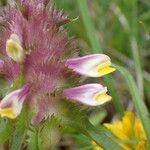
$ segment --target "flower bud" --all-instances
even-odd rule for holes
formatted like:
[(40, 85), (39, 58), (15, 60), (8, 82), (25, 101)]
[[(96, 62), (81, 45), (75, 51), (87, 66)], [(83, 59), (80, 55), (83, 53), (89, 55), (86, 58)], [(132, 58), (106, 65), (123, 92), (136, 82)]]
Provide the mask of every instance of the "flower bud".
[(111, 100), (111, 96), (107, 95), (107, 88), (102, 86), (103, 85), (98, 84), (94, 83), (96, 84), (88, 84), (76, 87), (75, 87), (68, 89), (64, 90), (64, 95), (73, 100), (90, 106), (95, 106), (103, 104), (106, 102)]
[(7, 55), (11, 58), (16, 62), (18, 63), (22, 63), (23, 62), (25, 58), (25, 54), (24, 50), (21, 45), (21, 42), (19, 38), (16, 34), (12, 34), (8, 40), (7, 39), (6, 46), (6, 51)]
[(104, 75), (108, 74), (114, 71), (115, 71), (115, 69), (111, 67), (110, 68), (111, 62), (110, 58), (106, 55), (102, 54), (92, 54), (94, 55), (90, 55), (82, 57), (68, 59), (66, 62), (66, 67), (67, 67), (80, 74), (83, 75), (90, 77), (100, 77)]
[(23, 103), (27, 96), (31, 87), (31, 85), (29, 84), (24, 85), (21, 89), (19, 89), (14, 91), (10, 93), (1, 100), (0, 105), (0, 115), (1, 117), (5, 117), (13, 119), (17, 117), (20, 113), (21, 112)]

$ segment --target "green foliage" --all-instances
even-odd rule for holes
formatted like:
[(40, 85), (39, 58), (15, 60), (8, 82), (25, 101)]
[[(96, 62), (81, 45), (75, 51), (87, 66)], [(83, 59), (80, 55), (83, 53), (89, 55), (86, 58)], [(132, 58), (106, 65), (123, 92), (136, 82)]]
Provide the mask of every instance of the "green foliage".
[(101, 126), (99, 126), (99, 129), (98, 129), (91, 124), (88, 120), (86, 112), (88, 111), (82, 107), (79, 106), (79, 105), (67, 102), (65, 102), (63, 106), (63, 108), (66, 108), (64, 112), (64, 114), (62, 114), (62, 120), (63, 124), (71, 127), (75, 129), (79, 132), (89, 137), (94, 141), (100, 146), (104, 148), (105, 150), (109, 150), (113, 149), (118, 150), (122, 150), (122, 148), (112, 140), (111, 134), (104, 128)]
[(31, 126), (30, 127), (27, 132), (27, 144), (28, 150), (40, 150), (44, 149), (46, 150), (50, 149), (54, 149), (57, 144), (58, 144), (60, 136), (62, 130), (60, 124), (60, 120), (53, 116), (51, 117), (49, 117), (44, 123), (39, 125), (40, 126), (35, 127)]
[(6, 142), (8, 141), (12, 134), (13, 130), (13, 122), (9, 120), (5, 119), (0, 119), (0, 145), (2, 145)]
[(39, 133), (40, 132), (39, 128), (30, 127), (27, 132), (27, 146), (28, 150), (41, 150), (42, 141)]
[(58, 143), (60, 139), (60, 136), (62, 131), (60, 123), (60, 120), (57, 118), (53, 116), (51, 116), (51, 117), (47, 119), (45, 123), (42, 125), (41, 130), (40, 137), (41, 135), (42, 141), (42, 149), (54, 149)]
[(10, 146), (10, 150), (20, 150), (25, 139), (26, 134), (28, 126), (27, 120), (28, 121), (27, 117), (27, 113), (25, 109), (25, 107), (17, 119), (15, 123), (15, 130), (13, 134), (12, 139)]

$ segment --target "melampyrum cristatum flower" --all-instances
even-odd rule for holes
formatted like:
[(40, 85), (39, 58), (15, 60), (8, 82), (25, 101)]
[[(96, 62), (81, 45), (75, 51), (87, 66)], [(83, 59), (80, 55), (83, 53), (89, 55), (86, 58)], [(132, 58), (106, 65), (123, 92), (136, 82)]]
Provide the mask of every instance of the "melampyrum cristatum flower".
[[(74, 55), (76, 47), (73, 40), (68, 37), (67, 33), (62, 26), (71, 20), (61, 11), (56, 10), (53, 6), (49, 8), (48, 0), (18, 0), (13, 8), (9, 7), (9, 9), (5, 11), (0, 20), (3, 22), (5, 29), (0, 37), (0, 51), (1, 55), (0, 68), (0, 73), (3, 78), (7, 80), (9, 85), (16, 87), (18, 82), (22, 78), (22, 86), (28, 83), (32, 86), (29, 95), (27, 102), (30, 106), (28, 110), (33, 111), (34, 115), (32, 121), (33, 124), (37, 124), (47, 117), (57, 113), (57, 106), (58, 102), (61, 103), (63, 97), (64, 99), (63, 91), (67, 84), (68, 86), (68, 81), (72, 81), (72, 84), (79, 85), (79, 80), (74, 72), (90, 77), (99, 77), (114, 71), (115, 69), (110, 67), (111, 61), (109, 57), (103, 54), (96, 54), (78, 58), (71, 58), (73, 57), (78, 57)], [(110, 100), (110, 96), (106, 94), (107, 90), (108, 89), (99, 84), (91, 84), (64, 90), (64, 92), (67, 97), (84, 104), (94, 106), (102, 104)], [(11, 118), (15, 118), (20, 112), (20, 108), (18, 112), (13, 115), (4, 115), (4, 113), (0, 116), (5, 116)], [(75, 90), (79, 91), (71, 97), (71, 95)], [(12, 101), (14, 99), (8, 98)]]
[[(132, 149), (139, 150), (146, 150), (146, 146), (147, 144), (145, 132), (141, 121), (139, 118), (135, 117), (134, 113), (132, 112), (125, 112), (125, 114), (122, 120), (118, 120), (116, 121), (112, 124), (104, 124), (104, 126), (110, 130), (116, 137), (114, 140), (123, 148), (126, 150), (134, 150)], [(95, 148), (94, 150), (103, 150), (103, 149), (99, 147), (94, 144)]]
[(110, 101), (111, 100), (111, 96), (107, 95), (107, 88), (102, 86), (103, 85), (98, 84), (94, 83), (96, 84), (86, 84), (81, 86), (68, 89), (64, 90), (64, 95), (65, 95), (69, 98), (75, 101), (91, 106), (95, 106), (103, 104), (106, 102)]
[(18, 89), (10, 93), (0, 101), (0, 115), (1, 117), (5, 117), (13, 119), (17, 117), (20, 113), (24, 102), (26, 98), (28, 95), (29, 91), (31, 87), (31, 85), (29, 84), (24, 85), (21, 89)]
[(111, 67), (110, 68), (111, 62), (111, 60), (107, 55), (103, 54), (94, 54), (92, 55), (88, 55), (83, 57), (73, 58), (67, 59), (66, 64), (67, 67), (80, 74), (83, 75), (90, 77), (100, 77), (110, 73), (114, 71), (115, 71), (115, 69)]

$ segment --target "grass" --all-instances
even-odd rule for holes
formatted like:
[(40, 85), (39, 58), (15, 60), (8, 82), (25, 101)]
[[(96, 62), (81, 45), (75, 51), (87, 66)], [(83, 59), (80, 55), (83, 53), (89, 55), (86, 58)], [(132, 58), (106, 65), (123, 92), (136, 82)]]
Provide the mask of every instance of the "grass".
[[(67, 11), (72, 15), (78, 15), (82, 17), (74, 27), (72, 34), (82, 41), (86, 42), (88, 46), (88, 53), (104, 53), (109, 54), (114, 62), (124, 67), (117, 67), (121, 72), (128, 86), (125, 85), (125, 82), (121, 84), (123, 89), (131, 94), (134, 106), (143, 123), (147, 137), (150, 142), (149, 111), (150, 97), (149, 93), (150, 85), (150, 78), (149, 69), (150, 65), (149, 61), (150, 55), (149, 51), (150, 45), (150, 10), (149, 12), (150, 5), (147, 0), (135, 0), (131, 1), (129, 0), (113, 1), (105, 0), (107, 1), (99, 0), (90, 1), (86, 0), (77, 0), (77, 5), (74, 5), (74, 9), (69, 10), (69, 4), (68, 0), (63, 3), (67, 7)], [(124, 95), (122, 90), (117, 89), (120, 85), (119, 81), (120, 75), (116, 74), (118, 75), (112, 76), (107, 76), (105, 79), (105, 83), (106, 83), (113, 98), (113, 105), (116, 111), (114, 115), (117, 113), (122, 115), (125, 110), (127, 110), (127, 105), (122, 105), (122, 100), (126, 103), (130, 102), (125, 98), (131, 95)], [(62, 6), (56, 0), (58, 6)], [(76, 34), (78, 31), (83, 31), (79, 34)], [(79, 13), (77, 7), (78, 7), (80, 12)]]

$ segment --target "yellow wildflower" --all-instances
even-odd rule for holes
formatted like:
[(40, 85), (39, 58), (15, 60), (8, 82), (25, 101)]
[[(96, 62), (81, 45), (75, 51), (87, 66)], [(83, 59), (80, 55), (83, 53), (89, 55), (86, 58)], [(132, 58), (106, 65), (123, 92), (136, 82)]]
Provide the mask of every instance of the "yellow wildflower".
[[(104, 126), (110, 130), (116, 137), (114, 140), (125, 150), (131, 150), (135, 149), (136, 150), (146, 150), (146, 137), (141, 120), (135, 117), (134, 113), (130, 112), (125, 112), (125, 114), (122, 120), (118, 120), (116, 121), (112, 124), (104, 124)], [(97, 149), (99, 148), (94, 144), (92, 145), (95, 145), (94, 150), (104, 150), (101, 148)], [(127, 142), (130, 140), (134, 141), (136, 142)]]

